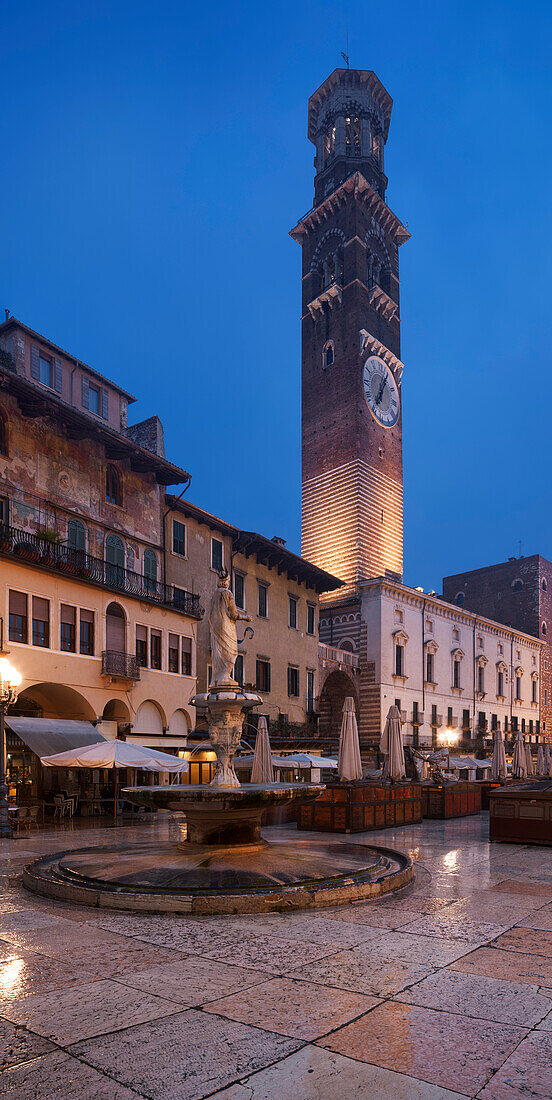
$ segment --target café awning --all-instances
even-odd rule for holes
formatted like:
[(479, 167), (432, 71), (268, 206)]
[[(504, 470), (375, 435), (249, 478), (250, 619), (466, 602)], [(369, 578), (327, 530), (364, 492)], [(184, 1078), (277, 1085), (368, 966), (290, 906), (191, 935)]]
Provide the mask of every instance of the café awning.
[(105, 738), (98, 732), (93, 724), (87, 721), (36, 718), (28, 717), (14, 717), (6, 715), (6, 726), (22, 740), (32, 752), (41, 757), (79, 748), (88, 745), (105, 742)]

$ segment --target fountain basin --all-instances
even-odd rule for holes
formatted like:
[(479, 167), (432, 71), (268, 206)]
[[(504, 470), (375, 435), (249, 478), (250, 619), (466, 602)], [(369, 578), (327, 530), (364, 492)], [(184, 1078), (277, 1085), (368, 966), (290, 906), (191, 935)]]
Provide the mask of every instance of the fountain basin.
[(263, 812), (270, 807), (283, 806), (295, 800), (303, 802), (316, 799), (325, 789), (323, 784), (298, 783), (294, 784), (273, 783), (260, 785), (254, 784), (227, 788), (219, 786), (193, 785), (148, 786), (123, 789), (122, 794), (127, 800), (137, 804), (152, 806), (160, 809), (183, 812), (186, 816), (187, 838), (179, 847), (185, 850), (187, 844), (216, 845), (227, 847), (264, 844), (261, 838), (261, 820)]

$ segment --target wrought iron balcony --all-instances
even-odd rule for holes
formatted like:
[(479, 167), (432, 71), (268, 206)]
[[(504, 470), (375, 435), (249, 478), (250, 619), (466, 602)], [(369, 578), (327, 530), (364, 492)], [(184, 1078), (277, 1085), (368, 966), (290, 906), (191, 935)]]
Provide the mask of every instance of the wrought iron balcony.
[(0, 555), (6, 555), (59, 573), (63, 573), (144, 601), (151, 602), (183, 612), (193, 618), (201, 619), (204, 613), (199, 601), (199, 595), (143, 576), (133, 571), (91, 556), (85, 552), (36, 534), (5, 525), (0, 525)]
[(108, 675), (120, 679), (138, 681), (140, 678), (140, 665), (135, 655), (116, 651), (108, 650), (102, 652), (102, 675)]

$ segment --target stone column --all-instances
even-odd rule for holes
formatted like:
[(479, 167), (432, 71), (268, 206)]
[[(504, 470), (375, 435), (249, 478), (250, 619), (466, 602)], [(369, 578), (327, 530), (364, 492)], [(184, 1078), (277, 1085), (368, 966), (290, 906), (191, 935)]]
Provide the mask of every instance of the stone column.
[(335, 128), (336, 133), (335, 140), (335, 150), (336, 156), (344, 156), (346, 151), (345, 117), (340, 116), (336, 119)]
[(371, 152), (371, 125), (369, 119), (362, 117), (361, 120), (361, 155), (365, 157), (369, 156)]

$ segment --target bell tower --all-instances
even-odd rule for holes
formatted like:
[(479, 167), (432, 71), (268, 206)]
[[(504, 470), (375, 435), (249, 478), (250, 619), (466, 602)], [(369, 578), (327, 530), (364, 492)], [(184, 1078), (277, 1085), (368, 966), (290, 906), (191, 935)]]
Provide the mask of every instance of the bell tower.
[(393, 102), (374, 72), (365, 70), (336, 69), (310, 98), (308, 108), (308, 138), (316, 148), (314, 205), (290, 233), (302, 245), (302, 556), (346, 581), (339, 598), (354, 595), (361, 580), (389, 572), (401, 576), (403, 566), (402, 441), (399, 274), (398, 249), (411, 235), (385, 203), (387, 180), (384, 170), (384, 154)]

